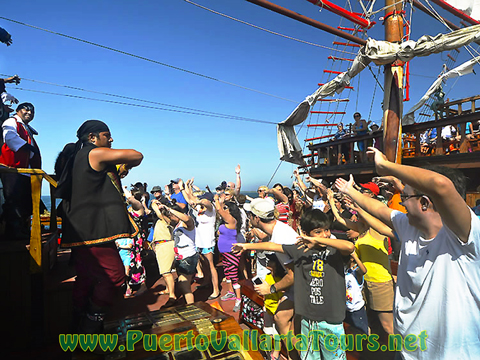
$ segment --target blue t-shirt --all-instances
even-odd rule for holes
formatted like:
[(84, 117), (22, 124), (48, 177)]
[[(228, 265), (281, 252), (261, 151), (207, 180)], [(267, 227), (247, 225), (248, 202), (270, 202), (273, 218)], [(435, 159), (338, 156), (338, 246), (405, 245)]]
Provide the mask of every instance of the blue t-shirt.
[(175, 199), (177, 203), (182, 203), (186, 205), (188, 205), (187, 202), (184, 197), (182, 193), (182, 192), (177, 193), (179, 194), (175, 194), (175, 193), (171, 195), (171, 199)]

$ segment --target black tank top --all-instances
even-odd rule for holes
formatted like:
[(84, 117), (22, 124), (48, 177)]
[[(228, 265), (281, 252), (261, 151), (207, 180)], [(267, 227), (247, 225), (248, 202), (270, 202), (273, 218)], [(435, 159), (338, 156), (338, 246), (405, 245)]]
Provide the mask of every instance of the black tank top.
[(128, 214), (116, 167), (112, 165), (100, 172), (95, 171), (90, 165), (88, 158), (90, 151), (97, 146), (87, 143), (76, 155), (73, 166), (72, 195), (70, 201), (63, 201), (63, 210), (65, 214), (62, 223), (62, 247), (72, 247), (86, 245), (98, 245), (113, 241), (117, 239), (135, 236), (139, 229)]

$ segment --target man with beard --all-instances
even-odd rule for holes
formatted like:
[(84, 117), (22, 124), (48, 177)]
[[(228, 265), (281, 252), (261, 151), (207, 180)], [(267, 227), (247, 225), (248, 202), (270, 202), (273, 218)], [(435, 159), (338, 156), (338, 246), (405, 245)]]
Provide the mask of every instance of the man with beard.
[(97, 333), (102, 331), (105, 312), (114, 302), (124, 288), (125, 276), (124, 267), (115, 244), (115, 240), (134, 237), (140, 231), (128, 214), (116, 165), (121, 164), (120, 171), (125, 172), (141, 163), (143, 156), (140, 152), (129, 149), (111, 149), (112, 138), (108, 126), (103, 122), (96, 120), (87, 120), (77, 131), (78, 142), (74, 144), (67, 144), (62, 152), (67, 160), (60, 177), (58, 188), (58, 194), (62, 199), (63, 224), (62, 247), (71, 247), (77, 274), (73, 293), (74, 319), (79, 323), (76, 330), (81, 333)]

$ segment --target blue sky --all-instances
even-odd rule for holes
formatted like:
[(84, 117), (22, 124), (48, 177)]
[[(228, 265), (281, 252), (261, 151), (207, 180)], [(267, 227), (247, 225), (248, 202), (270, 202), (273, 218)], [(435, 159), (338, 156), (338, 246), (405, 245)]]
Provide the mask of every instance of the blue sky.
[[(83, 39), (287, 99), (293, 102), (261, 94), (134, 58), (0, 19), (0, 25), (12, 34), (13, 46), (0, 46), (0, 73), (25, 78), (208, 111), (277, 123), (285, 119), (300, 101), (317, 89), (317, 83), (330, 81), (323, 69), (346, 70), (348, 64), (334, 65), (326, 59), (333, 51), (279, 37), (214, 14), (181, 0), (141, 1), (41, 1), (3, 0), (1, 16)], [(67, 142), (75, 141), (76, 130), (86, 119), (101, 119), (109, 125), (114, 139), (113, 148), (134, 148), (144, 153), (144, 162), (124, 180), (125, 185), (144, 180), (151, 186), (167, 184), (170, 179), (195, 177), (197, 186), (215, 188), (222, 180), (234, 181), (236, 164), (242, 164), (243, 191), (255, 190), (257, 186), (268, 182), (279, 164), (275, 125), (148, 109), (19, 90), (13, 87), (9, 91), (21, 101), (33, 102), (37, 110), (32, 124), (39, 132), (38, 141), (43, 157), (44, 170), (51, 173), (56, 156)], [(273, 31), (328, 47), (336, 40), (334, 36), (242, 0), (197, 0), (199, 4)], [(350, 99), (343, 122), (350, 123), (355, 110), (376, 122), (380, 123), (382, 94), (370, 72), (366, 69), (353, 83), (354, 91), (346, 91), (338, 97)], [(411, 101), (403, 106), (407, 109), (419, 99), (435, 79), (447, 57), (446, 53), (411, 61)], [(351, 27), (351, 23), (306, 1), (273, 0), (279, 5), (335, 27), (340, 25)], [(412, 38), (416, 40), (425, 33), (433, 35), (447, 31), (439, 22), (416, 10), (412, 23)], [(134, 102), (24, 80), (19, 87), (28, 89), (115, 101)], [(451, 79), (446, 88), (450, 100), (477, 94), (475, 74), (456, 81)], [(272, 181), (290, 185), (294, 165), (283, 163)], [(376, 18), (377, 24), (367, 33), (371, 38), (384, 39), (384, 30), (378, 14)], [(318, 136), (304, 126), (298, 128), (301, 145), (306, 137)], [(373, 65), (372, 69), (383, 84), (383, 70)], [(472, 58), (463, 49), (456, 64)], [(442, 15), (457, 24), (458, 20), (439, 10)], [(312, 116), (311, 123), (325, 121)]]

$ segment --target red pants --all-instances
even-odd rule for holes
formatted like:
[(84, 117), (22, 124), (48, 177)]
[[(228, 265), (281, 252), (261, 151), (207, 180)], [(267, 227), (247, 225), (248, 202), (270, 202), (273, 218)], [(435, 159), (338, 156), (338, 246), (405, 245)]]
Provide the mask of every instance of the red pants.
[(117, 249), (113, 241), (109, 243), (95, 246), (85, 246), (72, 248), (77, 276), (73, 291), (73, 305), (78, 309), (87, 309), (89, 298), (97, 307), (106, 307), (111, 306), (120, 295), (120, 289), (125, 281), (125, 269)]

